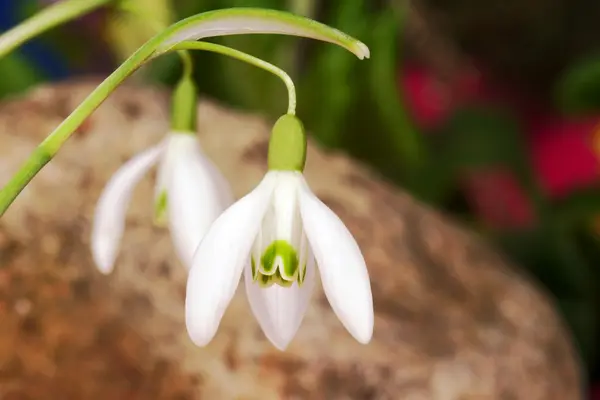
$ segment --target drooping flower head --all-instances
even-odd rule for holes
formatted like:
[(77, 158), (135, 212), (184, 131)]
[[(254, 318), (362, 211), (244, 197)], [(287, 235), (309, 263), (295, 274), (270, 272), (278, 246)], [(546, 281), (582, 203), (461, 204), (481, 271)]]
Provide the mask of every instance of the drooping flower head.
[(155, 210), (154, 217), (158, 224), (168, 224), (177, 255), (185, 266), (189, 268), (195, 250), (207, 229), (214, 220), (233, 200), (228, 183), (211, 161), (203, 153), (195, 134), (191, 132), (172, 132), (157, 145), (138, 154), (122, 166), (109, 181), (100, 198), (97, 206), (92, 229), (92, 254), (98, 269), (105, 274), (112, 272), (125, 226), (125, 214), (135, 187), (142, 178), (154, 165), (159, 164), (156, 186)]
[(311, 191), (303, 175), (306, 153), (306, 138), (302, 124), (295, 116), (288, 114), (279, 119), (273, 129), (269, 150), (269, 171), (255, 189), (223, 212), (212, 225), (197, 249), (188, 278), (186, 301), (186, 322), (190, 337), (199, 347), (208, 344), (216, 333), (218, 326), (243, 274), (248, 298), (252, 310), (267, 338), (279, 349), (284, 350), (293, 338), (300, 325), (308, 306), (318, 271), (326, 295), (334, 311), (348, 331), (361, 343), (368, 343), (372, 335), (374, 319), (370, 281), (363, 256), (354, 238), (342, 221)]

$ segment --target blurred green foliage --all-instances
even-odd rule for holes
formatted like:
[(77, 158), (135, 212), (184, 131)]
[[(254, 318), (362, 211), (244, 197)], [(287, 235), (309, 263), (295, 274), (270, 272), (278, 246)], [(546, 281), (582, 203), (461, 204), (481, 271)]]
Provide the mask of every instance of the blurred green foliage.
[(12, 54), (0, 59), (0, 76), (10, 77), (10, 79), (0, 79), (0, 93), (4, 96), (20, 93), (32, 86), (40, 83), (44, 81), (44, 76), (30, 63), (23, 59), (23, 57), (17, 54)]
[(587, 57), (565, 72), (559, 81), (556, 86), (556, 100), (559, 106), (564, 112), (580, 114), (583, 113), (596, 113), (600, 108), (600, 54), (596, 54)]

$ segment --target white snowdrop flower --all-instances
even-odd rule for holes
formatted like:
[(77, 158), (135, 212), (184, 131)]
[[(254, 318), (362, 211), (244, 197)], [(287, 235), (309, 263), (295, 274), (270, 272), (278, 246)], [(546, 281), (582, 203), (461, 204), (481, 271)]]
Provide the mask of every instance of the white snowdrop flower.
[(269, 148), (269, 171), (255, 189), (230, 207), (215, 220), (197, 249), (188, 278), (186, 300), (186, 322), (189, 335), (195, 344), (203, 346), (209, 343), (215, 334), (225, 311), (233, 296), (243, 272), (247, 295), (251, 308), (267, 338), (279, 349), (284, 350), (293, 338), (305, 314), (318, 271), (327, 297), (334, 311), (351, 335), (361, 343), (368, 343), (372, 336), (374, 320), (372, 296), (369, 277), (363, 256), (355, 240), (345, 225), (309, 188), (302, 173), (305, 161), (306, 139), (301, 121), (289, 114), (280, 118), (274, 126)]
[(203, 236), (214, 220), (234, 201), (228, 183), (211, 161), (204, 155), (194, 132), (173, 131), (159, 144), (138, 154), (128, 161), (112, 176), (102, 193), (98, 202), (93, 222), (91, 244), (93, 258), (98, 269), (105, 274), (112, 272), (124, 230), (126, 210), (136, 185), (153, 166), (159, 163), (155, 194), (155, 221), (159, 224), (168, 224), (177, 255), (185, 266), (189, 269), (195, 251)]

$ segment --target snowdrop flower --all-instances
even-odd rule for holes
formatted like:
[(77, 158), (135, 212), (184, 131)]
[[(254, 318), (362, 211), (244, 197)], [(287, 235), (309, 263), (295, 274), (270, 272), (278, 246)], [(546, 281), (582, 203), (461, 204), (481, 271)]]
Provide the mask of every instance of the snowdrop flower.
[(233, 201), (230, 189), (225, 179), (214, 165), (203, 153), (194, 132), (173, 132), (168, 134), (162, 142), (136, 155), (121, 167), (109, 181), (100, 197), (96, 210), (93, 223), (91, 243), (93, 258), (98, 269), (105, 274), (110, 273), (113, 269), (125, 225), (125, 214), (135, 186), (154, 165), (159, 164), (155, 193), (155, 223), (160, 224), (168, 224), (177, 255), (188, 269), (191, 264), (193, 254), (209, 226)]
[(293, 338), (301, 323), (314, 287), (318, 270), (325, 293), (334, 311), (345, 327), (356, 340), (365, 344), (371, 340), (374, 321), (371, 287), (365, 261), (355, 240), (344, 224), (309, 188), (302, 173), (305, 161), (306, 139), (301, 122), (293, 115), (288, 114), (280, 118), (274, 127), (269, 147), (269, 171), (255, 189), (230, 207), (213, 223), (197, 249), (188, 278), (186, 300), (186, 322), (189, 335), (195, 344), (203, 346), (209, 343), (215, 334), (225, 310), (232, 298), (243, 272), (247, 296), (252, 310), (267, 338), (280, 350), (284, 350)]

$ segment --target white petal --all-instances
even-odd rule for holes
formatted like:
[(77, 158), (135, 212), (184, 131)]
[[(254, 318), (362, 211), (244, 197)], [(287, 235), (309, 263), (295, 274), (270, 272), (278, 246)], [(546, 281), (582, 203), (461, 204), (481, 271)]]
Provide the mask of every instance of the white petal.
[(221, 174), (203, 154), (196, 137), (188, 134), (172, 134), (169, 152), (171, 156), (170, 175), (166, 178), (168, 201), (168, 220), (175, 248), (180, 259), (187, 268), (191, 267), (193, 256), (203, 236), (214, 221), (231, 203), (231, 195), (225, 197), (222, 192), (227, 189), (227, 183)]
[(300, 191), (300, 208), (305, 231), (316, 259), (325, 293), (334, 311), (347, 330), (361, 343), (368, 343), (372, 336), (374, 320), (372, 295), (368, 273), (363, 256), (355, 240), (343, 222), (323, 203), (313, 193), (305, 183)]
[[(275, 234), (275, 238), (281, 240), (285, 240), (295, 246), (300, 245), (301, 227), (301, 221), (298, 206), (298, 191), (304, 182), (304, 178), (300, 172), (285, 171), (272, 172), (277, 178), (277, 183), (274, 192), (272, 203), (274, 218), (274, 224), (271, 229), (273, 229)], [(269, 246), (270, 242), (264, 244)]]
[(244, 265), (248, 262), (250, 250), (273, 191), (273, 180), (267, 175), (255, 189), (230, 207), (213, 223), (201, 242), (194, 256), (187, 283), (186, 304), (186, 323), (189, 336), (196, 345), (203, 346), (210, 342), (217, 330), (221, 319), (227, 306), (235, 293)]
[(122, 166), (111, 178), (100, 196), (96, 209), (92, 228), (91, 245), (93, 258), (98, 269), (105, 274), (110, 273), (113, 269), (120, 241), (124, 232), (126, 210), (131, 198), (135, 186), (149, 169), (157, 162), (164, 150), (164, 142), (161, 143), (136, 155)]
[(315, 270), (314, 259), (311, 254), (308, 259), (306, 277), (303, 285), (299, 287), (296, 281), (292, 286), (286, 288), (275, 284), (266, 288), (261, 288), (257, 282), (252, 282), (252, 267), (248, 264), (244, 272), (245, 285), (247, 297), (253, 312), (267, 338), (280, 350), (285, 350), (295, 335), (304, 317), (315, 283)]
[(202, 160), (206, 170), (212, 177), (213, 181), (218, 192), (221, 203), (227, 207), (234, 203), (234, 196), (230, 184), (220, 171), (216, 165), (207, 157), (203, 157)]
[(369, 58), (370, 54), (367, 46), (363, 43), (338, 30), (310, 19), (285, 12), (274, 10), (250, 8), (229, 8), (231, 9), (216, 10), (192, 16), (169, 27), (156, 53), (163, 53), (181, 41), (190, 40), (197, 40), (210, 37), (241, 34), (279, 34), (310, 38), (332, 43), (340, 46), (355, 54), (360, 59)]

